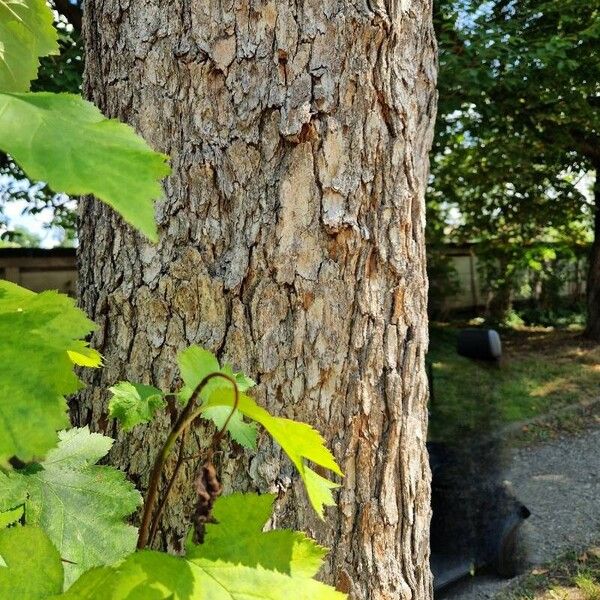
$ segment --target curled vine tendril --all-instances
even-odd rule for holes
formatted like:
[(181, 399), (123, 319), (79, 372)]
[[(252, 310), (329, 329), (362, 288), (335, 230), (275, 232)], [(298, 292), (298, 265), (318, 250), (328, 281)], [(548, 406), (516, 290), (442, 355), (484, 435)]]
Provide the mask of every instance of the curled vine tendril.
[[(212, 458), (216, 446), (221, 440), (239, 403), (239, 392), (237, 384), (234, 378), (224, 373), (214, 372), (203, 378), (194, 390), (187, 404), (180, 415), (156, 458), (150, 475), (150, 479), (144, 506), (137, 545), (138, 550), (145, 548), (155, 537), (161, 517), (174, 483), (184, 460), (183, 456), (185, 439), (187, 431), (196, 419), (207, 408), (201, 405), (197, 408), (196, 404), (202, 391), (209, 381), (214, 378), (224, 378), (232, 384), (234, 391), (234, 401), (232, 409), (221, 429), (214, 436), (208, 452), (208, 461)], [(153, 518), (153, 509), (157, 499), (160, 480), (166, 462), (175, 444), (181, 436), (180, 449), (178, 459), (164, 495)]]

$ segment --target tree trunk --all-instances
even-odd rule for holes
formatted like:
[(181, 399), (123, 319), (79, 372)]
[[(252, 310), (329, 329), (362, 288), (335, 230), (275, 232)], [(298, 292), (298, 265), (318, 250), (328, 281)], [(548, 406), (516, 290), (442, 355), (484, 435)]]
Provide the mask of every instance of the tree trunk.
[(513, 278), (508, 271), (510, 267), (507, 259), (501, 257), (499, 260), (499, 277), (497, 281), (493, 282), (493, 288), (489, 291), (486, 314), (491, 323), (500, 324), (505, 322), (512, 308), (514, 283)]
[[(345, 472), (336, 508), (321, 523), (310, 510), (296, 473), (274, 445), (263, 437), (256, 456), (226, 445), (220, 471), (226, 488), (279, 492), (277, 524), (305, 529), (332, 549), (324, 577), (356, 599), (428, 599), (431, 595), (428, 540), (430, 476), (426, 451), (427, 389), (424, 360), (427, 345), (424, 198), (435, 109), (436, 54), (429, 1), (303, 0), (238, 1), (86, 0), (86, 92), (106, 114), (130, 122), (154, 147), (171, 155), (173, 171), (165, 186), (166, 198), (156, 206), (161, 239), (155, 247), (131, 232), (110, 210), (95, 202), (82, 202), (80, 229), (80, 304), (100, 326), (92, 342), (106, 357), (106, 367), (89, 378), (96, 387), (85, 392), (74, 410), (75, 421), (115, 435), (117, 431), (106, 419), (107, 387), (122, 378), (172, 388), (177, 385), (176, 352), (191, 344), (201, 344), (259, 381), (255, 398), (274, 413), (309, 422), (323, 433)], [(170, 423), (165, 420), (119, 437), (109, 458), (144, 489), (152, 461)], [(193, 465), (188, 462), (163, 521), (161, 545), (178, 549), (193, 502)]]
[(596, 161), (594, 165), (595, 171), (594, 194), (594, 240), (590, 251), (586, 292), (587, 304), (587, 325), (585, 333), (586, 337), (594, 340), (600, 342), (600, 161)]

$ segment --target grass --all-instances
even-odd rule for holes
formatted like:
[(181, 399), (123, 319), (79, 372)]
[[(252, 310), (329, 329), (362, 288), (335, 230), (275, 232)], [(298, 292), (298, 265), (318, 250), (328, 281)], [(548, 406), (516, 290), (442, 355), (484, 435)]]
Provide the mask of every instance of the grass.
[[(525, 328), (501, 331), (503, 343), (503, 358), (499, 366), (480, 363), (458, 356), (456, 352), (457, 327), (437, 324), (430, 328), (430, 351), (427, 359), (433, 364), (434, 396), (431, 407), (430, 438), (439, 441), (451, 441), (466, 433), (498, 429), (510, 423), (527, 423), (519, 427), (519, 436), (526, 442), (549, 438), (563, 431), (576, 431), (592, 422), (600, 422), (599, 400), (600, 396), (600, 346), (584, 340), (578, 332), (537, 328)], [(544, 420), (543, 415), (552, 415)]]
[(517, 586), (496, 596), (496, 600), (600, 600), (600, 547), (594, 546), (581, 553), (571, 552), (561, 557), (552, 563), (542, 568), (536, 568), (522, 578)]

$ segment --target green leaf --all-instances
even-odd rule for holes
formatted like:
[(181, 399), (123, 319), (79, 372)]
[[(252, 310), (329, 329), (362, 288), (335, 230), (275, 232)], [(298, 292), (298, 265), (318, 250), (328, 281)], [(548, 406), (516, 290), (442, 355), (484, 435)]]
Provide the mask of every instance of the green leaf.
[(331, 490), (339, 488), (339, 484), (335, 483), (320, 475), (305, 465), (303, 475), (307, 491), (309, 495), (312, 504), (322, 518), (322, 509), (316, 507), (331, 506), (335, 506), (335, 501)]
[(23, 169), (30, 179), (47, 182), (53, 190), (73, 195), (93, 194), (119, 212), (125, 220), (152, 240), (157, 239), (154, 217), (153, 200), (161, 196), (160, 179), (169, 173), (166, 156), (153, 151), (141, 137), (137, 136), (132, 128), (115, 120), (106, 119), (95, 106), (72, 94), (31, 93), (27, 94), (0, 94), (0, 149), (10, 154)]
[(43, 528), (64, 559), (71, 561), (65, 564), (65, 583), (67, 587), (85, 571), (95, 566), (114, 563), (136, 549), (137, 529), (123, 522), (141, 503), (141, 496), (126, 479), (124, 474), (115, 468), (95, 465), (97, 461), (104, 457), (113, 443), (112, 439), (89, 431), (87, 427), (80, 429), (74, 428), (60, 433), (60, 441), (58, 447), (51, 451), (44, 462), (7, 475), (0, 476), (0, 507), (7, 502), (3, 499), (5, 489), (11, 489), (17, 481), (26, 492), (25, 507), (25, 519), (27, 525), (37, 525)]
[(90, 348), (88, 343), (83, 341), (77, 341), (67, 353), (73, 364), (84, 367), (95, 368), (102, 366), (102, 355), (94, 349)]
[(0, 531), (0, 598), (7, 599), (30, 600), (45, 599), (50, 595), (59, 593), (62, 589), (63, 579), (63, 570), (59, 554), (44, 532), (40, 528), (19, 526)]
[(239, 391), (244, 392), (251, 388), (256, 386), (256, 382), (245, 374), (241, 372), (233, 373), (231, 366), (226, 364), (222, 370), (227, 373), (231, 375), (235, 380), (237, 384)]
[(17, 508), (0, 513), (0, 530), (5, 528), (16, 523), (23, 517), (24, 513), (24, 509), (23, 504)]
[(0, 404), (0, 463), (4, 463), (13, 455), (26, 462), (43, 455), (56, 444), (58, 430), (68, 425), (67, 406), (64, 397), (77, 391), (81, 385), (73, 370), (73, 364), (69, 357), (68, 351), (74, 348), (80, 339), (88, 335), (95, 327), (82, 311), (76, 308), (73, 300), (64, 295), (51, 291), (37, 294), (8, 282), (0, 280)]
[(123, 381), (108, 389), (113, 395), (109, 402), (109, 413), (111, 417), (119, 421), (125, 431), (129, 431), (139, 424), (150, 422), (154, 417), (157, 411), (163, 408), (165, 405), (164, 395), (162, 391), (154, 387), (141, 384), (134, 384)]
[(23, 506), (27, 498), (27, 487), (25, 481), (21, 478), (8, 477), (0, 473), (0, 482), (1, 486), (0, 491), (0, 513), (10, 512), (20, 506)]
[(30, 81), (36, 78), (39, 65), (39, 57), (58, 53), (57, 33), (53, 25), (53, 15), (51, 9), (44, 0), (0, 0), (0, 90), (10, 92), (20, 92), (29, 90)]
[(207, 524), (203, 545), (188, 545), (187, 550), (187, 558), (204, 558), (216, 561), (220, 560), (252, 567), (260, 566), (299, 578), (313, 578), (321, 567), (328, 550), (319, 545), (302, 533), (289, 530), (262, 531), (271, 516), (275, 495), (238, 494), (217, 498), (212, 513), (218, 524)]
[(134, 598), (158, 600), (236, 600), (255, 598), (269, 600), (342, 600), (345, 595), (324, 584), (312, 579), (319, 569), (326, 551), (301, 533), (290, 531), (261, 532), (270, 516), (274, 497), (270, 495), (237, 494), (216, 500), (213, 513), (220, 523), (207, 525), (205, 543), (200, 546), (188, 544), (186, 558), (146, 551), (133, 554), (118, 566), (95, 569), (84, 574), (61, 599), (66, 600), (130, 600)]
[[(186, 404), (197, 386), (201, 383), (204, 378), (213, 373), (220, 373), (232, 379), (236, 382), (239, 391), (243, 392), (255, 386), (256, 382), (242, 372), (235, 373), (229, 363), (221, 367), (215, 355), (211, 352), (197, 345), (192, 345), (178, 354), (178, 363), (184, 384), (178, 395), (180, 403)], [(209, 380), (202, 389), (201, 397), (205, 399), (209, 397), (213, 390), (221, 387), (232, 388), (231, 382), (222, 377), (216, 377)]]
[[(187, 403), (195, 389), (205, 377), (214, 372), (220, 372), (221, 368), (217, 359), (214, 354), (207, 350), (196, 345), (193, 345), (178, 354), (178, 363), (183, 381), (184, 385), (179, 394), (179, 398), (182, 404)], [(209, 381), (209, 385), (220, 385), (220, 378)], [(207, 397), (206, 394), (209, 389), (208, 384), (203, 391), (203, 397)], [(231, 385), (225, 381), (224, 385)]]
[[(234, 441), (246, 448), (251, 449), (256, 449), (258, 433), (257, 427), (255, 423), (246, 423), (243, 419), (242, 415), (236, 410), (229, 420), (226, 430)], [(205, 410), (202, 414), (203, 418), (214, 422), (218, 430), (222, 429), (231, 413), (231, 407), (215, 406)]]
[[(335, 483), (327, 480), (319, 476), (305, 465), (307, 460), (312, 462), (339, 475), (342, 473), (333, 456), (327, 448), (321, 435), (309, 425), (284, 418), (273, 417), (266, 410), (259, 406), (246, 394), (240, 392), (238, 407), (239, 412), (262, 425), (287, 454), (298, 470), (305, 484), (310, 502), (319, 516), (323, 519), (323, 505), (333, 505), (333, 498), (330, 492), (325, 493), (326, 488), (330, 490), (339, 486)], [(232, 407), (234, 403), (234, 394), (232, 390), (224, 388), (219, 388), (214, 391), (204, 405), (208, 408), (215, 406), (225, 406)]]
[(327, 585), (313, 579), (293, 577), (279, 572), (258, 567), (254, 568), (222, 561), (213, 561), (201, 558), (187, 559), (152, 551), (143, 551), (132, 555), (119, 566), (113, 569), (107, 568), (93, 570), (83, 575), (68, 592), (58, 597), (62, 600), (243, 600), (249, 599), (276, 600), (343, 600), (347, 596)]
[[(184, 386), (178, 395), (180, 402), (184, 404), (188, 402), (194, 390), (207, 375), (217, 372), (224, 373), (235, 380), (240, 391), (244, 391), (254, 386), (256, 382), (242, 373), (234, 373), (230, 365), (225, 365), (222, 369), (214, 354), (198, 346), (192, 346), (178, 354), (178, 362)], [(255, 450), (257, 439), (257, 429), (254, 424), (244, 422), (243, 417), (236, 411), (229, 420), (227, 431), (234, 440), (244, 447)], [(231, 408), (223, 407), (212, 407), (203, 413), (203, 418), (214, 422), (218, 429), (222, 428), (231, 412)], [(206, 385), (200, 394), (203, 399), (207, 399), (215, 389), (223, 387), (232, 387), (230, 383), (223, 378), (213, 378)]]

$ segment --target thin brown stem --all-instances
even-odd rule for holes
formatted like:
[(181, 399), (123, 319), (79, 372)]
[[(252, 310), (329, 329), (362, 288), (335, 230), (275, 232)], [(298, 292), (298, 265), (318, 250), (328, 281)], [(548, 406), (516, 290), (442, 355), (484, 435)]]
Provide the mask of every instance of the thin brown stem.
[[(234, 387), (236, 398), (234, 409), (237, 405), (238, 392), (235, 380), (227, 374), (219, 372), (213, 372), (203, 378), (194, 390), (188, 402), (166, 440), (156, 459), (152, 469), (141, 521), (137, 546), (139, 550), (145, 548), (148, 543), (152, 511), (157, 498), (161, 474), (167, 459), (179, 437), (206, 408), (202, 406), (194, 407), (202, 390), (211, 379), (219, 377), (228, 380)], [(230, 415), (224, 426), (229, 422)]]
[(149, 536), (148, 544), (152, 545), (156, 535), (162, 514), (166, 505), (174, 484), (184, 460), (184, 453), (187, 430), (183, 430), (180, 439), (180, 446), (177, 461), (164, 494), (159, 503), (159, 505), (153, 518)]

